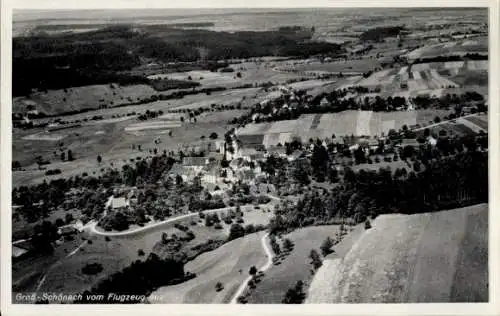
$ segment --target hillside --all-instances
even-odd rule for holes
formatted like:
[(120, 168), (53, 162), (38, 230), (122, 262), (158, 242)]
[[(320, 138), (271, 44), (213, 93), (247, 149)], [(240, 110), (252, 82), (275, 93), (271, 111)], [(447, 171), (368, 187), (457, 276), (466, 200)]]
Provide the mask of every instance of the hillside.
[(488, 302), (488, 296), (488, 236), (488, 204), (480, 204), (474, 206), (441, 212), (410, 215), (382, 215), (373, 222), (373, 228), (365, 232), (344, 258), (327, 258), (316, 274), (311, 284), (306, 303), (412, 303), (425, 302), (430, 303), (459, 302)]

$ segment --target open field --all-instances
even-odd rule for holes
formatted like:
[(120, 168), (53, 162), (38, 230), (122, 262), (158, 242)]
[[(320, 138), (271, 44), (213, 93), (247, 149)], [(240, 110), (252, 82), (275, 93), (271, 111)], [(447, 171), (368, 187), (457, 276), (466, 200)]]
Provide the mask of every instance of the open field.
[(310, 138), (330, 138), (334, 133), (336, 137), (345, 136), (381, 136), (383, 132), (385, 135), (392, 129), (398, 129), (405, 125), (427, 124), (436, 116), (442, 116), (450, 113), (445, 110), (427, 110), (384, 112), (360, 111), (353, 111), (349, 110), (338, 113), (301, 115), (297, 120), (290, 120), (278, 121), (270, 123), (249, 124), (244, 127), (237, 130), (236, 135), (244, 137), (250, 135), (261, 135), (263, 143), (266, 147), (276, 145), (279, 143), (289, 142), (295, 136), (299, 137), (304, 141)]
[(37, 110), (49, 115), (88, 108), (98, 108), (101, 104), (110, 107), (133, 102), (158, 94), (168, 94), (172, 91), (159, 92), (147, 85), (141, 85), (119, 86), (113, 83), (113, 88), (109, 85), (94, 85), (70, 88), (66, 89), (66, 93), (64, 89), (56, 90), (48, 90), (47, 93), (39, 92), (31, 94), (28, 98), (24, 97), (19, 97), (13, 98), (13, 112), (25, 112), (29, 104), (33, 105)]
[(361, 74), (381, 67), (380, 62), (376, 59), (366, 59), (356, 60), (354, 59), (345, 61), (345, 60), (330, 62), (315, 62), (304, 64), (300, 64), (293, 67), (298, 71), (324, 71), (332, 73), (338, 73), (342, 72), (344, 75), (351, 74)]
[[(172, 73), (151, 75), (147, 78), (165, 78), (180, 80), (189, 80), (189, 76), (194, 81), (200, 83), (202, 87), (217, 87), (222, 86), (230, 88), (248, 84), (261, 84), (267, 82), (272, 82), (278, 84), (282, 84), (291, 79), (297, 79), (301, 77), (300, 74), (276, 72), (269, 64), (269, 62), (250, 62), (248, 61), (238, 64), (229, 65), (235, 72), (221, 72), (199, 71), (180, 72)], [(270, 63), (280, 63), (278, 60)], [(241, 75), (241, 77), (237, 76), (238, 71)]]
[(319, 270), (310, 287), (307, 303), (410, 303), (425, 302), (429, 303), (460, 302), (488, 302), (488, 258), (487, 252), (488, 246), (487, 236), (488, 228), (488, 204), (480, 204), (474, 206), (441, 212), (410, 215), (382, 215), (372, 222), (373, 227), (364, 233), (343, 259), (329, 259), (324, 261), (323, 267)]
[[(124, 131), (126, 127), (130, 127), (131, 123), (127, 121), (99, 125), (98, 128), (91, 124), (55, 132), (59, 136), (64, 135), (65, 137), (59, 141), (45, 141), (29, 139), (23, 139), (29, 135), (53, 135), (36, 129), (26, 131), (15, 130), (13, 134), (13, 159), (20, 162), (25, 171), (13, 171), (13, 186), (24, 185), (62, 177), (80, 175), (85, 172), (90, 175), (101, 173), (101, 169), (110, 167), (119, 168), (130, 160), (150, 155), (149, 151), (157, 147), (159, 154), (164, 150), (169, 151), (186, 146), (191, 148), (196, 147), (206, 148), (211, 141), (207, 138), (213, 131), (221, 137), (231, 126), (221, 124), (215, 120), (211, 120), (207, 123), (200, 122), (195, 124), (186, 123), (177, 127), (164, 120), (159, 119), (145, 122), (133, 126), (150, 128), (140, 131), (136, 131), (132, 134)], [(48, 160), (52, 163), (43, 167), (50, 169), (60, 169), (62, 174), (50, 176), (45, 176), (45, 170), (39, 170), (34, 158), (38, 155), (42, 156), (44, 160)], [(60, 149), (72, 151), (75, 160), (70, 162), (60, 160)], [(103, 161), (98, 165), (96, 158), (100, 154)], [(155, 139), (159, 139), (161, 144), (155, 144)], [(138, 150), (137, 145), (141, 145), (142, 152)], [(205, 140), (199, 139), (202, 135), (206, 136)], [(168, 134), (167, 130), (172, 131), (172, 137)], [(136, 149), (131, 149), (134, 144)], [(162, 127), (153, 129), (151, 127)]]
[(488, 50), (488, 37), (475, 37), (477, 38), (463, 40), (459, 41), (449, 42), (432, 45), (425, 46), (421, 48), (415, 50), (409, 53), (407, 57), (411, 60), (422, 58), (429, 58), (439, 56), (460, 55), (464, 55), (468, 53), (472, 53), (487, 54)]
[(412, 65), (411, 68), (404, 66), (398, 69), (387, 69), (376, 72), (367, 78), (362, 79), (345, 84), (346, 87), (353, 86), (360, 86), (372, 89), (380, 88), (382, 96), (396, 95), (400, 95), (408, 97), (414, 97), (420, 94), (428, 93), (438, 96), (444, 94), (443, 90), (466, 87), (475, 90), (475, 86), (487, 86), (488, 82), (488, 60), (481, 60), (479, 61), (437, 62)]
[[(449, 135), (463, 136), (470, 135), (475, 135), (481, 132), (481, 131), (486, 132), (488, 131), (488, 119), (487, 115), (478, 115), (474, 114), (463, 117), (457, 119), (452, 121), (446, 121), (432, 124), (427, 127), (432, 134), (439, 135), (440, 131), (445, 131)], [(423, 134), (424, 128), (420, 128), (416, 130), (418, 134)]]
[[(254, 265), (257, 267), (262, 265), (267, 260), (261, 244), (261, 239), (265, 232), (258, 232), (232, 241), (224, 245), (213, 251), (202, 254), (194, 260), (185, 265), (185, 270), (197, 274), (197, 277), (181, 284), (170, 286), (160, 288), (151, 294), (161, 298), (161, 301), (155, 301), (154, 303), (227, 303), (231, 298), (242, 282), (247, 278), (249, 268)], [(218, 292), (214, 289), (217, 282), (221, 282), (224, 286), (224, 289)]]
[(266, 272), (262, 280), (252, 292), (248, 298), (248, 303), (261, 304), (279, 304), (284, 297), (287, 290), (295, 285), (297, 281), (301, 280), (305, 282), (311, 275), (310, 271), (312, 267), (309, 256), (311, 249), (315, 249), (319, 251), (320, 244), (328, 237), (334, 238), (338, 230), (339, 226), (335, 225), (328, 226), (318, 226), (299, 229), (282, 237), (291, 239), (295, 245), (292, 253), (278, 265), (272, 265), (270, 269)]

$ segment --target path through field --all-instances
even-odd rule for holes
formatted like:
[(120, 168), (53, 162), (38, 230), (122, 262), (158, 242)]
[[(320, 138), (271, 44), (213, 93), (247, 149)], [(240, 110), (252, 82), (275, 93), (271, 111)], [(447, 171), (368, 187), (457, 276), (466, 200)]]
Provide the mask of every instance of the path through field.
[[(267, 233), (262, 237), (261, 242), (263, 248), (266, 253), (267, 259), (268, 259), (266, 263), (261, 267), (257, 270), (264, 272), (270, 268), (272, 264), (273, 253), (272, 252), (269, 246), (268, 239), (269, 234)], [(237, 299), (244, 291), (252, 277), (250, 275), (240, 286), (234, 295), (230, 302), (230, 304), (235, 304), (237, 303)]]

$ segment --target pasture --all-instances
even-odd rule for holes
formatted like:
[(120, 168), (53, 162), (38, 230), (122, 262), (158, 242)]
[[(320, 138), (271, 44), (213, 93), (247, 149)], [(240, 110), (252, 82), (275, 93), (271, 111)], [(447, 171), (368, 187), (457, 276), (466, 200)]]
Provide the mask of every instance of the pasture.
[(372, 227), (363, 234), (343, 259), (327, 259), (311, 283), (307, 303), (407, 303), (484, 302), (488, 302), (488, 234), (488, 204), (481, 204), (453, 210), (411, 215), (382, 215), (372, 222)]
[[(158, 153), (188, 147), (198, 146), (205, 147), (209, 141), (208, 137), (213, 131), (221, 137), (231, 126), (221, 124), (215, 120), (207, 120), (207, 123), (185, 123), (180, 125), (174, 121), (169, 121), (159, 119), (149, 121), (132, 123), (128, 121), (124, 121), (113, 123), (102, 123), (97, 128), (92, 124), (86, 124), (77, 128), (53, 132), (57, 135), (66, 136), (58, 141), (26, 138), (27, 135), (46, 135), (50, 136), (54, 133), (47, 133), (42, 130), (17, 131), (13, 132), (13, 160), (18, 160), (25, 171), (13, 171), (13, 185), (18, 186), (22, 184), (38, 183), (44, 180), (80, 175), (85, 172), (90, 175), (98, 175), (107, 167), (119, 168), (130, 160), (139, 157), (144, 158), (152, 154), (148, 151), (157, 148)], [(49, 176), (45, 176), (45, 170), (40, 170), (35, 163), (35, 159), (38, 155), (52, 163), (43, 167), (47, 169), (60, 169), (62, 174)], [(74, 161), (62, 161), (60, 157), (61, 151), (72, 150)], [(100, 154), (103, 161), (98, 165), (97, 158)], [(205, 140), (200, 140), (201, 136), (206, 136)], [(155, 144), (155, 140), (159, 140), (160, 144)], [(172, 135), (168, 135), (168, 131), (172, 131)], [(140, 151), (138, 145), (142, 146)]]
[(248, 297), (248, 302), (256, 304), (279, 304), (284, 297), (287, 290), (295, 285), (296, 282), (300, 280), (306, 283), (311, 276), (311, 266), (309, 255), (311, 249), (315, 249), (319, 252), (320, 244), (328, 237), (334, 238), (340, 226), (335, 225), (329, 225), (327, 226), (316, 226), (299, 229), (282, 237), (291, 239), (295, 245), (293, 251), (278, 265), (273, 265), (270, 269), (266, 271), (265, 275)]
[[(228, 303), (240, 285), (248, 277), (248, 271), (251, 266), (259, 267), (266, 262), (266, 256), (260, 240), (265, 233), (259, 232), (242, 237), (225, 244), (213, 251), (202, 254), (192, 261), (186, 264), (185, 270), (197, 274), (195, 278), (179, 284), (170, 286), (162, 287), (151, 294), (161, 298), (161, 300), (155, 300), (154, 303), (168, 304), (169, 303), (189, 303), (193, 304), (200, 303)], [(221, 291), (217, 292), (215, 286), (217, 282), (221, 282), (224, 287)]]
[[(186, 244), (184, 248), (189, 249), (210, 239), (217, 240), (223, 240), (227, 238), (230, 225), (221, 222), (223, 228), (205, 227), (204, 221), (199, 221), (198, 214), (193, 217), (178, 221), (167, 223), (138, 232), (120, 236), (111, 236), (109, 241), (105, 241), (105, 236), (84, 234), (93, 242), (85, 245), (71, 257), (62, 259), (57, 263), (56, 268), (50, 270), (40, 291), (56, 291), (63, 288), (70, 293), (77, 293), (82, 291), (111, 274), (118, 271), (131, 264), (134, 260), (144, 258), (152, 251), (155, 244), (160, 241), (164, 232), (170, 236), (174, 234), (181, 236), (182, 232), (173, 226), (178, 222), (188, 227), (195, 234), (195, 238)], [(208, 299), (212, 292), (216, 294), (214, 286), (216, 282), (226, 280), (227, 284), (226, 290), (222, 292), (218, 300), (226, 300), (231, 290), (234, 292), (239, 284), (246, 278), (249, 266), (259, 264), (259, 261), (250, 265), (251, 260), (258, 254), (263, 253), (260, 243), (261, 232), (244, 237), (231, 242), (213, 251), (202, 255), (202, 260), (197, 258), (186, 266), (186, 271), (198, 273), (196, 269), (197, 265), (204, 266), (207, 270), (211, 264), (206, 258), (217, 258), (221, 264), (229, 252), (235, 261), (233, 271), (224, 271), (229, 275), (223, 276), (221, 280), (216, 280), (209, 286), (210, 290), (205, 293), (209, 296), (200, 299)], [(267, 224), (273, 213), (253, 210), (253, 206), (242, 206), (244, 225), (253, 224)], [(103, 265), (103, 271), (99, 274), (90, 276), (82, 273), (81, 268), (87, 264), (97, 262)], [(241, 267), (246, 272), (240, 276), (235, 274)], [(141, 257), (137, 254), (140, 248), (145, 252), (145, 256)], [(266, 210), (272, 204), (260, 207)], [(205, 280), (207, 276), (204, 274), (200, 276)], [(195, 225), (190, 224), (194, 219)], [(193, 296), (189, 294), (187, 299)], [(240, 252), (234, 251), (238, 248)]]

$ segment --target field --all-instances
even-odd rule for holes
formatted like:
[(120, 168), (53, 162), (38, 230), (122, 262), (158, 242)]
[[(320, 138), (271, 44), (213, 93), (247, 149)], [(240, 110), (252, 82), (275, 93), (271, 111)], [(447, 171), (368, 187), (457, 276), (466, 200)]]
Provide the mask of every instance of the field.
[(472, 53), (487, 54), (488, 50), (488, 41), (487, 37), (476, 37), (476, 38), (459, 41), (447, 42), (433, 45), (429, 45), (415, 50), (411, 52), (407, 55), (408, 59), (412, 60), (422, 58), (429, 58), (438, 56), (457, 55), (464, 55), (468, 53)]
[(248, 298), (248, 303), (261, 304), (279, 304), (284, 297), (287, 290), (295, 285), (298, 280), (306, 281), (311, 275), (310, 271), (312, 266), (310, 262), (309, 254), (312, 248), (318, 251), (321, 244), (326, 237), (334, 238), (338, 230), (338, 226), (331, 226), (322, 226), (310, 227), (299, 229), (283, 237), (291, 239), (295, 245), (291, 254), (278, 265), (272, 265), (270, 269), (266, 271), (265, 275), (262, 280)]
[(320, 62), (302, 63), (295, 65), (288, 66), (299, 72), (311, 72), (318, 71), (332, 73), (338, 73), (342, 72), (344, 75), (351, 74), (361, 74), (381, 67), (380, 62), (376, 59), (364, 59), (358, 60), (352, 59), (354, 60), (344, 60), (329, 62)]
[[(185, 80), (189, 80), (189, 76), (194, 81), (200, 83), (202, 87), (217, 87), (222, 86), (230, 88), (248, 84), (261, 84), (268, 81), (278, 84), (282, 84), (289, 80), (300, 78), (299, 74), (286, 73), (275, 71), (271, 65), (278, 62), (248, 62), (250, 61), (228, 66), (234, 69), (234, 72), (227, 72), (193, 71), (151, 75), (147, 78), (162, 78), (166, 77), (170, 79)], [(237, 76), (238, 71), (241, 75), (241, 77)]]
[[(227, 303), (243, 281), (247, 278), (249, 268), (254, 265), (258, 267), (265, 263), (266, 257), (261, 244), (261, 239), (265, 232), (260, 232), (239, 238), (224, 245), (213, 251), (201, 255), (194, 260), (185, 265), (185, 270), (197, 274), (196, 278), (180, 284), (171, 286), (163, 287), (151, 294), (162, 299), (154, 301), (154, 303), (189, 303), (193, 304), (200, 303)], [(223, 290), (216, 292), (215, 288), (216, 282), (221, 282), (224, 286)]]
[(263, 144), (267, 147), (290, 141), (295, 135), (304, 140), (319, 138), (322, 139), (331, 137), (334, 133), (336, 137), (343, 136), (379, 136), (383, 133), (386, 134), (392, 129), (398, 129), (405, 125), (427, 124), (436, 116), (442, 116), (449, 113), (449, 111), (441, 110), (417, 110), (415, 111), (381, 112), (363, 111), (344, 111), (339, 113), (325, 114), (313, 114), (303, 115), (295, 120), (288, 120), (269, 123), (249, 124), (244, 127), (237, 130), (237, 136), (258, 135), (263, 135)]
[[(170, 151), (184, 146), (193, 147), (199, 146), (206, 147), (209, 142), (208, 136), (213, 132), (217, 133), (221, 138), (230, 126), (222, 125), (215, 120), (206, 120), (208, 123), (200, 122), (195, 124), (185, 123), (180, 126), (172, 120), (157, 119), (140, 123), (125, 121), (110, 123), (103, 123), (98, 125), (86, 124), (76, 128), (49, 133), (40, 129), (24, 130), (14, 130), (13, 137), (13, 160), (19, 161), (25, 171), (13, 171), (13, 186), (30, 183), (35, 183), (56, 178), (80, 175), (84, 172), (97, 175), (101, 173), (101, 169), (109, 167), (120, 168), (124, 164), (137, 157), (148, 157), (150, 149), (157, 148), (159, 152), (166, 150)], [(48, 160), (52, 163), (43, 167), (50, 169), (61, 169), (62, 175), (45, 176), (45, 170), (39, 170), (34, 158), (38, 155), (42, 156), (44, 160)], [(60, 149), (67, 150), (72, 150), (75, 161), (60, 161)], [(25, 138), (30, 135), (56, 136), (53, 138), (61, 138), (61, 141), (36, 139), (32, 137)], [(99, 154), (103, 158), (102, 163), (98, 164), (96, 159)], [(155, 139), (159, 139), (161, 144), (155, 144)], [(137, 145), (141, 145), (142, 152), (138, 150)], [(205, 140), (199, 139), (202, 135), (206, 136)], [(172, 132), (172, 136), (168, 134), (167, 130)], [(130, 132), (130, 128), (137, 129)], [(129, 128), (128, 133), (125, 128)], [(131, 148), (135, 144), (135, 149)]]
[[(87, 108), (98, 108), (101, 104), (110, 107), (133, 102), (158, 94), (163, 94), (160, 92), (156, 91), (151, 87), (147, 85), (141, 85), (119, 86), (114, 84), (112, 89), (110, 85), (94, 85), (79, 87), (74, 87), (66, 89), (54, 90), (48, 90), (47, 93), (39, 92), (31, 94), (28, 98), (24, 97), (17, 97), (13, 98), (13, 112), (25, 112), (28, 105), (34, 105), (36, 110), (50, 115)], [(169, 94), (171, 91), (163, 92)]]
[(382, 215), (372, 222), (373, 227), (362, 235), (345, 257), (325, 260), (323, 266), (317, 273), (309, 290), (307, 303), (403, 303), (488, 302), (488, 243), (487, 239), (488, 225), (488, 204), (480, 204), (473, 206), (454, 210), (412, 215)]
[[(449, 135), (455, 135), (460, 137), (470, 135), (475, 135), (481, 132), (488, 132), (488, 119), (487, 115), (468, 115), (470, 116), (461, 117), (453, 121), (447, 121), (430, 125), (427, 127), (432, 134), (439, 135), (440, 131), (445, 131)], [(422, 134), (425, 128), (420, 128), (416, 130), (418, 134)]]
[(426, 93), (438, 96), (446, 93), (448, 89), (467, 87), (475, 89), (476, 86), (487, 86), (488, 82), (488, 60), (483, 60), (477, 61), (471, 60), (466, 61), (448, 62), (437, 62), (412, 65), (411, 68), (404, 66), (398, 69), (394, 68), (382, 70), (374, 73), (367, 78), (357, 80), (353, 79), (350, 83), (346, 83), (343, 87), (356, 86), (366, 87), (370, 89), (380, 88), (380, 94), (386, 97), (390, 95), (394, 96), (399, 95), (407, 97), (414, 97), (420, 94)]

